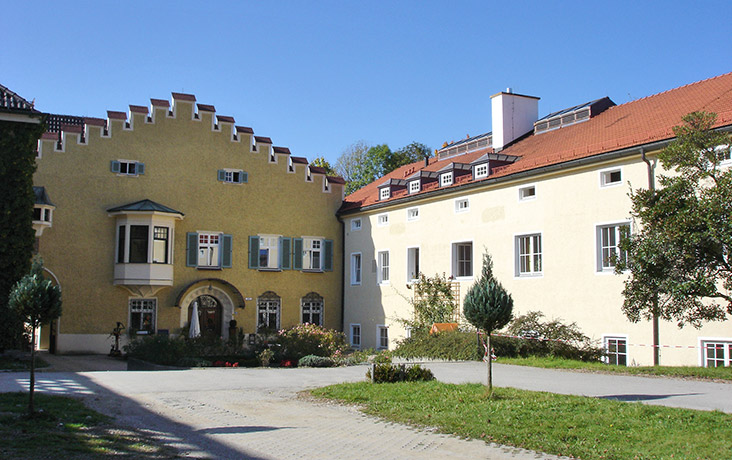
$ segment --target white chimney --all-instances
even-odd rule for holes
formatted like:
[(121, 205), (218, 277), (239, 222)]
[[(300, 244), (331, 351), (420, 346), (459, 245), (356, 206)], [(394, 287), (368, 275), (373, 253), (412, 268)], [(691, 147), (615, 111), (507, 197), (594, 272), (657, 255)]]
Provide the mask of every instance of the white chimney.
[(533, 130), (534, 124), (538, 119), (538, 102), (540, 98), (513, 93), (511, 88), (507, 88), (506, 92), (501, 92), (491, 96), (492, 112), (492, 145), (495, 150), (501, 150), (503, 147), (516, 139)]

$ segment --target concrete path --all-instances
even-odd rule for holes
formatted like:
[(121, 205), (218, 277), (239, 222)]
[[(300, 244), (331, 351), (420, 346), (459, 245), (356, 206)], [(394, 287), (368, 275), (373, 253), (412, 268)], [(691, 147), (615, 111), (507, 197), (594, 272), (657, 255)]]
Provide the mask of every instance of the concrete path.
[[(37, 388), (42, 392), (80, 395), (94, 408), (115, 417), (121, 424), (136, 428), (178, 448), (187, 457), (208, 458), (279, 459), (330, 459), (351, 458), (424, 459), (438, 457), (450, 458), (518, 459), (557, 458), (547, 455), (466, 440), (380, 421), (362, 414), (355, 408), (309, 400), (296, 394), (302, 390), (339, 382), (363, 380), (367, 366), (330, 369), (204, 369), (152, 372), (114, 372), (121, 362), (104, 357), (68, 357), (49, 357), (52, 368), (37, 375)], [(732, 413), (732, 384), (671, 379), (631, 377), (548, 370), (514, 366), (494, 365), (495, 385), (600, 397), (709, 410), (717, 409)], [(468, 362), (464, 363), (429, 363), (438, 380), (454, 383), (484, 382), (485, 364)], [(0, 391), (20, 391), (27, 389), (27, 373), (1, 373)], [(53, 372), (53, 369), (72, 369), (75, 361), (80, 369), (97, 369), (92, 372)]]

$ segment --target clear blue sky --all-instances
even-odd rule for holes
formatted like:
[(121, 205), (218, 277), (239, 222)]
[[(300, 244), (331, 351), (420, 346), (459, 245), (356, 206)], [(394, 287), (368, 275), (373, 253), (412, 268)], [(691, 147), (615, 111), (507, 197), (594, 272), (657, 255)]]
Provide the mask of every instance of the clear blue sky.
[(434, 149), (451, 140), (490, 131), (490, 95), (510, 87), (518, 93), (540, 96), (539, 116), (607, 95), (618, 104), (732, 71), (732, 1), (605, 2), (461, 1), (267, 1), (251, 2), (75, 1), (53, 2), (0, 0), (4, 17), (0, 29), (0, 83), (35, 102), (41, 111), (84, 116), (106, 117), (106, 110), (126, 111), (129, 104), (149, 105), (149, 98), (170, 99), (170, 92), (194, 93), (200, 103), (213, 104), (220, 115), (234, 116), (238, 125), (251, 126), (257, 135), (272, 137), (274, 144), (289, 147), (294, 155), (313, 158), (323, 155), (332, 163), (347, 146), (361, 139), (373, 144), (386, 143), (394, 150), (416, 140)]

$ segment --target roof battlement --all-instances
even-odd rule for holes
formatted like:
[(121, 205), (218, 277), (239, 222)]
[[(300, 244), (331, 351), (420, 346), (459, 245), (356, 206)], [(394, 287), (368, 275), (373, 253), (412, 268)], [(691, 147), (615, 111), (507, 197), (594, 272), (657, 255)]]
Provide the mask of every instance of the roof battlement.
[[(204, 116), (211, 117), (211, 131), (220, 135), (223, 131), (230, 135), (230, 142), (241, 144), (244, 149), (248, 149), (248, 153), (267, 152), (273, 157), (278, 154), (288, 158), (292, 155), (288, 147), (274, 146), (271, 137), (255, 136), (253, 128), (235, 125), (235, 117), (216, 114), (215, 105), (197, 103), (195, 95), (191, 94), (171, 92), (171, 100), (150, 98), (150, 106), (130, 105), (127, 112), (108, 110), (106, 119), (101, 118), (48, 114), (47, 131), (42, 135), (38, 145), (39, 157), (41, 159), (45, 143), (54, 142), (46, 145), (46, 150), (51, 149), (57, 152), (64, 152), (66, 143), (73, 142), (78, 145), (88, 145), (89, 138), (93, 136), (100, 139), (109, 139), (119, 131), (135, 131), (135, 122), (154, 125), (162, 117), (173, 119), (188, 119), (199, 123)], [(330, 183), (342, 185), (346, 182), (340, 177), (327, 176), (325, 171), (318, 168), (310, 168), (311, 173), (324, 175)], [(309, 165), (309, 161), (303, 157), (293, 157), (292, 163)], [(182, 116), (177, 108), (182, 104), (189, 106), (191, 115), (189, 119), (186, 107), (182, 110), (187, 114)], [(243, 136), (249, 136), (248, 142), (241, 142)]]

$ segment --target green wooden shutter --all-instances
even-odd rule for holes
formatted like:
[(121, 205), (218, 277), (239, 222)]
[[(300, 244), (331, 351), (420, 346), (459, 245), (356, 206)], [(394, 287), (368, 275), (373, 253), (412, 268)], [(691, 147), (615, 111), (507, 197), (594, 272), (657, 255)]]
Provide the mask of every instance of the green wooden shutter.
[(222, 237), (222, 249), (220, 253), (221, 257), (221, 264), (222, 268), (232, 268), (232, 235), (224, 234)]
[(291, 238), (280, 237), (280, 268), (284, 270), (288, 270), (292, 268), (291, 265)]
[(324, 252), (323, 271), (333, 271), (333, 240), (324, 240)]
[(249, 263), (248, 267), (252, 269), (259, 269), (259, 236), (249, 236)]
[(120, 171), (120, 162), (118, 161), (113, 161), (115, 160), (111, 161), (110, 166), (111, 172), (115, 173), (119, 173)]
[(143, 163), (139, 163), (139, 161), (136, 165), (136, 170), (138, 175), (144, 175), (145, 171), (145, 164)]
[(302, 238), (293, 238), (293, 259), (292, 261), (293, 269), (298, 270), (302, 270), (303, 246), (303, 242)]
[(242, 171), (240, 175), (240, 183), (247, 183), (248, 181), (248, 173), (243, 171)]
[(186, 249), (187, 253), (186, 262), (186, 266), (196, 267), (198, 259), (198, 234), (189, 232), (187, 235), (187, 247)]
[(217, 177), (218, 177), (218, 181), (225, 181), (225, 171), (223, 170), (218, 170)]

